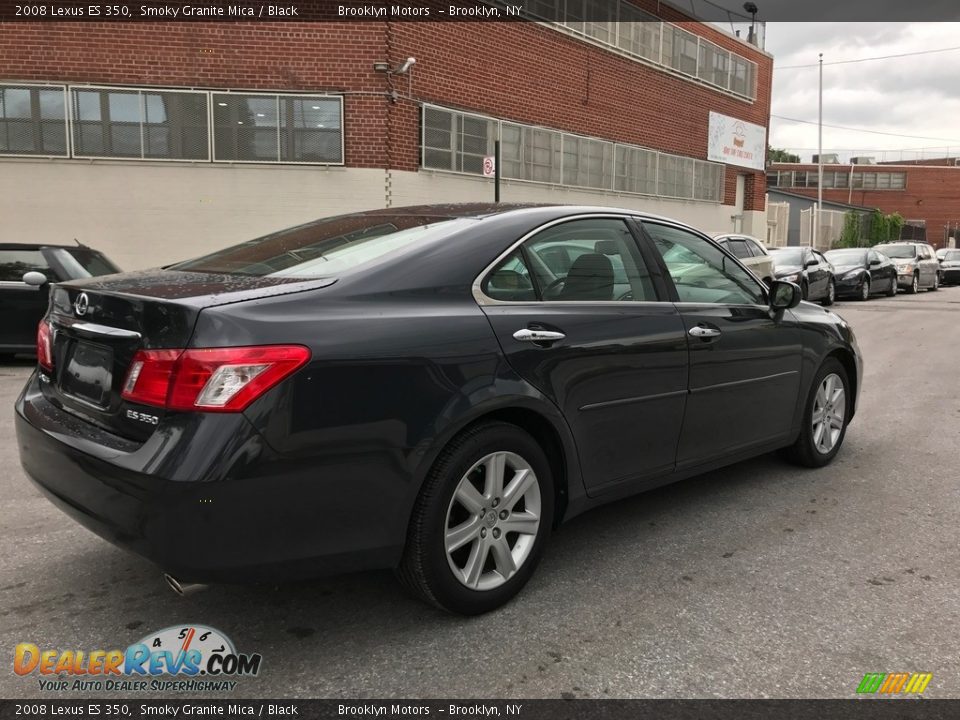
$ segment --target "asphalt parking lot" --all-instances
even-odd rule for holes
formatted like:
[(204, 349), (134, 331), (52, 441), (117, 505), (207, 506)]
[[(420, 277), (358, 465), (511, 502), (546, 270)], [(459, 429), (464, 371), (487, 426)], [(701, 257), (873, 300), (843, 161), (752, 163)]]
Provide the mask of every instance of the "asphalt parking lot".
[[(921, 671), (934, 673), (925, 697), (960, 697), (957, 649), (960, 645), (960, 484), (958, 478), (960, 443), (960, 287), (910, 296), (838, 303), (834, 309), (854, 326), (866, 360), (861, 406), (835, 464), (818, 472), (796, 468), (768, 455), (592, 512), (561, 528), (533, 581), (515, 601), (499, 611), (472, 620), (448, 616), (404, 596), (389, 572), (369, 573), (285, 586), (217, 587), (180, 599), (164, 585), (157, 568), (104, 542), (61, 514), (30, 485), (20, 469), (13, 437), (12, 402), (32, 368), (28, 362), (0, 366), (0, 653), (23, 641), (50, 648), (105, 649), (124, 647), (151, 631), (182, 623), (201, 623), (221, 629), (245, 652), (263, 653), (261, 675), (243, 681), (235, 697), (851, 697), (865, 672)], [(8, 654), (0, 678), (0, 698), (40, 697), (36, 677), (16, 677)]]

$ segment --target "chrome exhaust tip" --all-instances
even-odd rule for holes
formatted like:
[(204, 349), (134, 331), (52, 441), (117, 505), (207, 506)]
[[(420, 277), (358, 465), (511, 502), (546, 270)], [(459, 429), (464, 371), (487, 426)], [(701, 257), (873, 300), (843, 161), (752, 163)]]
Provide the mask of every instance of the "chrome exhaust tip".
[(206, 589), (209, 585), (197, 583), (188, 583), (182, 582), (168, 573), (164, 573), (162, 577), (166, 584), (178, 595), (182, 597)]

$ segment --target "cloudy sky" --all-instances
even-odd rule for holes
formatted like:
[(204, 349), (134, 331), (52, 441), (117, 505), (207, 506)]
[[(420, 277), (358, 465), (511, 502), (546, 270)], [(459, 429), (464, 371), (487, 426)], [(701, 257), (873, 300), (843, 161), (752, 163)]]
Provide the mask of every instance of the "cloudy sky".
[[(769, 22), (766, 31), (766, 49), (775, 56), (770, 142), (774, 147), (791, 149), (806, 160), (817, 150), (818, 52), (824, 56), (823, 152), (839, 152), (843, 161), (850, 155), (876, 155), (878, 160), (912, 159), (924, 152), (926, 157), (944, 157), (949, 146), (951, 155), (960, 155), (960, 50), (838, 65), (826, 63), (956, 47), (960, 49), (960, 23), (831, 23)], [(870, 133), (835, 128), (830, 125), (874, 131)], [(781, 118), (810, 121), (814, 124), (792, 122)], [(815, 67), (788, 69), (796, 65), (811, 65)]]

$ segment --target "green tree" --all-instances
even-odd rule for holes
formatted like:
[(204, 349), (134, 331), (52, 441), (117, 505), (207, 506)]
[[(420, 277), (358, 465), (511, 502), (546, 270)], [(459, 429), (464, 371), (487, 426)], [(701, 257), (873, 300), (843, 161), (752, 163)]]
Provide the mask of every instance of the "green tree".
[(800, 156), (795, 154), (790, 153), (785, 150), (774, 148), (768, 145), (768, 150), (767, 155), (768, 163), (800, 163)]
[(845, 213), (844, 226), (841, 235), (836, 244), (836, 247), (845, 248), (859, 247), (861, 243), (862, 227), (862, 217), (860, 213), (852, 211)]

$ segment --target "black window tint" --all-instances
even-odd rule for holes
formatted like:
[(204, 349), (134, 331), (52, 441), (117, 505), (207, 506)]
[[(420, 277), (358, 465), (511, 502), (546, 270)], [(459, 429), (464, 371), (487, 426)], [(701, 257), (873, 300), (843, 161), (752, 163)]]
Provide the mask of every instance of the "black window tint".
[(727, 245), (728, 250), (736, 257), (741, 259), (751, 257), (751, 252), (746, 242), (742, 240), (732, 239)]
[(677, 228), (645, 222), (644, 227), (651, 236), (667, 267), (681, 302), (732, 304), (765, 304), (763, 291), (754, 278), (705, 239), (690, 232)]
[(657, 297), (647, 269), (640, 255), (635, 241), (623, 220), (611, 218), (594, 218), (571, 221), (550, 227), (537, 234), (524, 244), (525, 254), (540, 290), (540, 298), (545, 301), (657, 301)]
[(536, 302), (537, 297), (528, 268), (524, 262), (521, 252), (517, 250), (505, 259), (487, 278), (483, 284), (482, 289), (487, 296), (495, 300), (517, 302)]
[(37, 271), (43, 273), (52, 279), (52, 273), (45, 259), (39, 250), (0, 250), (0, 281), (21, 281), (24, 274), (30, 271)]

